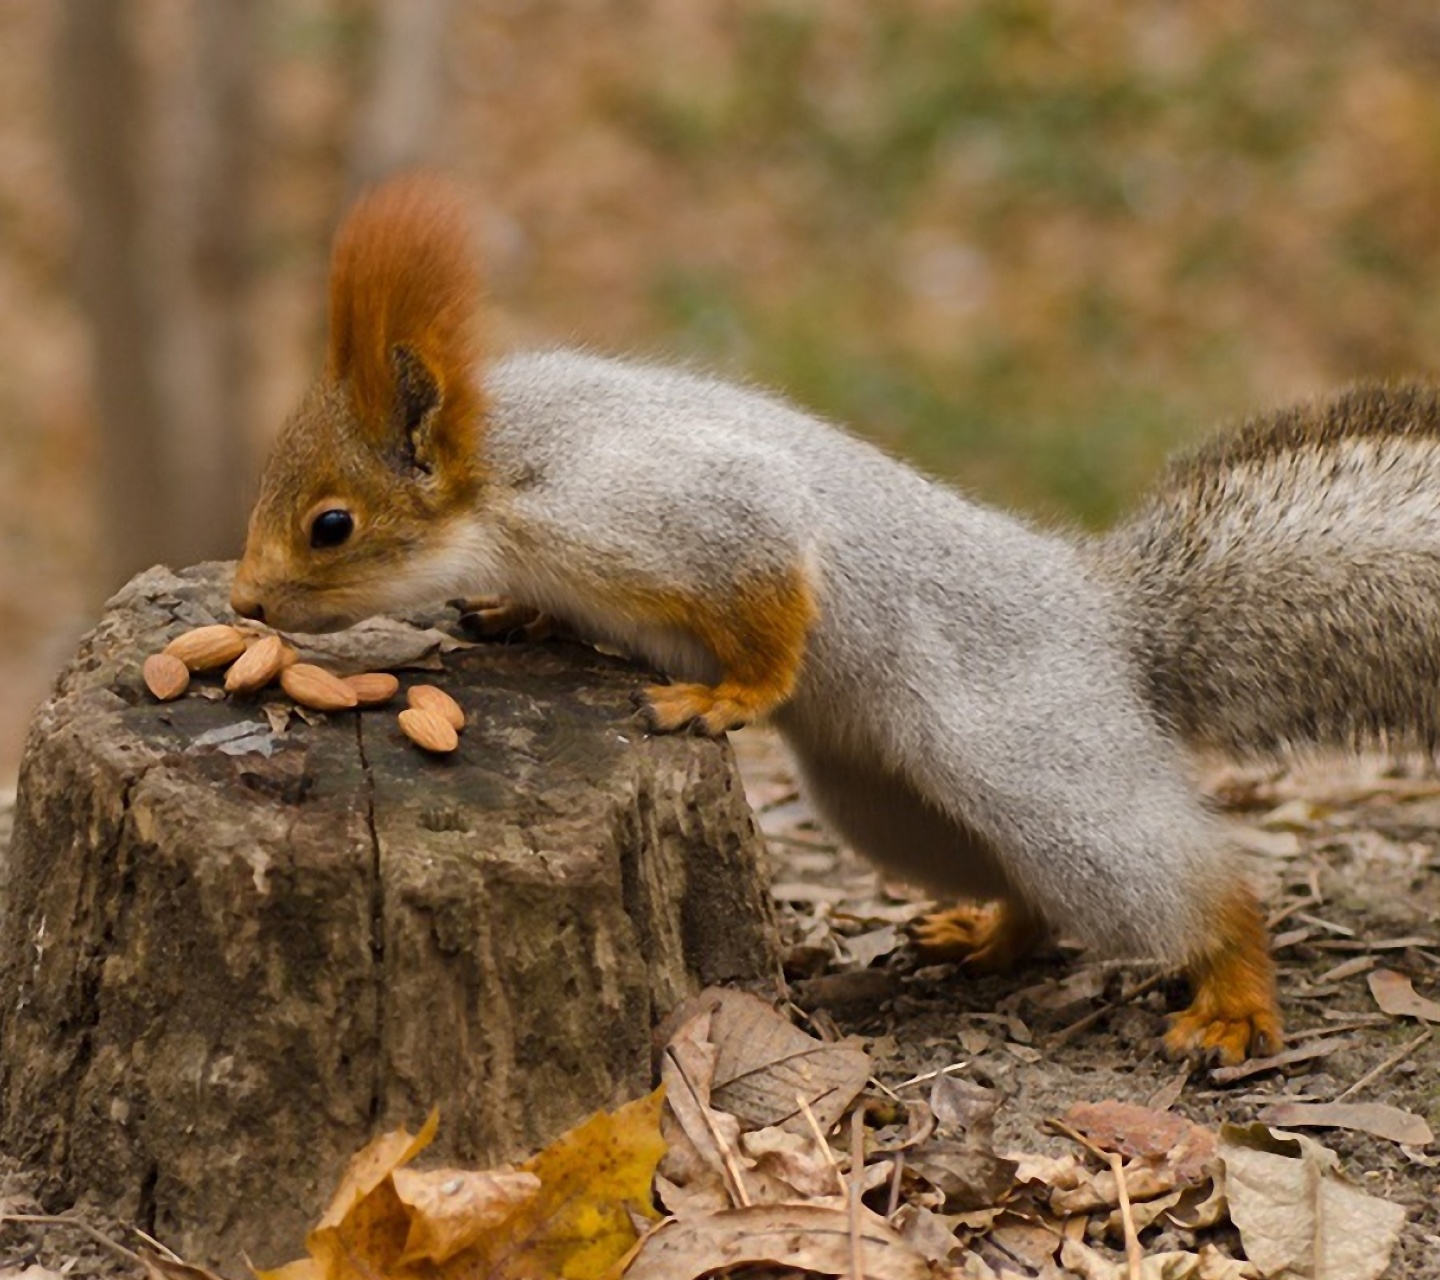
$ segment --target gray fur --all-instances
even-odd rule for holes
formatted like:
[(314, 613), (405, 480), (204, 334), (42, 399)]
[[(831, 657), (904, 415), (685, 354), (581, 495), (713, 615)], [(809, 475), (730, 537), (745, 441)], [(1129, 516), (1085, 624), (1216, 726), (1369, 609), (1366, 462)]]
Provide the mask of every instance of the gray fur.
[(492, 413), (485, 448), (493, 489), (444, 557), (456, 588), (507, 593), (644, 655), (674, 677), (714, 679), (714, 661), (687, 636), (575, 611), (595, 576), (667, 590), (696, 588), (720, 607), (749, 572), (807, 565), (818, 588), (819, 611), (796, 693), (774, 716), (821, 811), (847, 839), (881, 866), (946, 893), (1022, 898), (1040, 917), (1106, 952), (1183, 961), (1206, 942), (1205, 902), (1229, 877), (1223, 843), (1185, 778), (1183, 756), (1147, 705), (1112, 579), (1092, 569), (1075, 545), (974, 504), (862, 442), (771, 397), (686, 373), (557, 352), (509, 358), (486, 378)]

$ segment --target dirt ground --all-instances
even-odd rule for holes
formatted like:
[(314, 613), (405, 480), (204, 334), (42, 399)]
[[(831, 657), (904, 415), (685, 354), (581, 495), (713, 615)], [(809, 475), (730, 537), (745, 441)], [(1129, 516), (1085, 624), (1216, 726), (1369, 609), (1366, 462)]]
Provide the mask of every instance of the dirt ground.
[[(769, 735), (747, 732), (736, 740), (751, 798), (772, 852), (776, 900), (796, 958), (849, 950), (855, 958), (824, 962), (822, 976), (793, 983), (797, 1004), (824, 1011), (844, 1033), (865, 1035), (889, 1085), (963, 1061), (963, 1074), (1003, 1093), (996, 1147), (1060, 1153), (1068, 1148), (1043, 1125), (1073, 1104), (1112, 1098), (1161, 1106), (1172, 1096), (1179, 1112), (1206, 1126), (1253, 1123), (1270, 1104), (1293, 1100), (1331, 1100), (1423, 1033), (1424, 1024), (1380, 1014), (1365, 978), (1377, 968), (1397, 970), (1433, 999), (1440, 988), (1440, 778), (1378, 760), (1317, 765), (1298, 772), (1249, 773), (1215, 768), (1203, 780), (1224, 806), (1270, 909), (1290, 1045), (1339, 1037), (1344, 1044), (1321, 1058), (1218, 1085), (1208, 1071), (1170, 1062), (1158, 1051), (1166, 1013), (1184, 1005), (1184, 982), (1168, 981), (1138, 999), (1124, 999), (1149, 976), (1133, 969), (1086, 966), (1078, 952), (1060, 945), (1007, 976), (973, 977), (949, 965), (918, 967), (895, 926), (917, 911), (903, 887), (882, 885), (859, 857), (830, 843), (800, 799), (782, 749)], [(1344, 1172), (1365, 1191), (1405, 1206), (1410, 1216), (1387, 1275), (1410, 1280), (1440, 1278), (1440, 1143), (1415, 1151), (1364, 1134), (1328, 1129), (1309, 1132), (1339, 1154)], [(1440, 1036), (1431, 1038), (1347, 1100), (1383, 1102), (1420, 1114), (1440, 1131)]]
[[(818, 1029), (864, 1037), (889, 1088), (947, 1066), (1002, 1093), (996, 1148), (1063, 1154), (1068, 1145), (1043, 1126), (1075, 1103), (1113, 1098), (1175, 1108), (1201, 1124), (1250, 1123), (1280, 1100), (1331, 1100), (1379, 1067), (1379, 1074), (1351, 1095), (1354, 1101), (1385, 1102), (1418, 1114), (1440, 1130), (1440, 1037), (1414, 1045), (1425, 1025), (1382, 1014), (1366, 983), (1368, 974), (1386, 968), (1406, 975), (1422, 997), (1440, 998), (1440, 781), (1433, 774), (1379, 760), (1291, 772), (1208, 771), (1203, 782), (1227, 811), (1270, 908), (1291, 1047), (1339, 1039), (1325, 1056), (1220, 1085), (1208, 1070), (1171, 1063), (1157, 1051), (1165, 1014), (1185, 999), (1182, 983), (1167, 981), (1132, 999), (1150, 976), (1137, 970), (1089, 965), (1062, 944), (1007, 976), (974, 978), (946, 965), (922, 967), (905, 944), (903, 926), (924, 908), (900, 887), (885, 885), (854, 855), (831, 844), (800, 799), (788, 764), (774, 736), (748, 730), (735, 738), (748, 792), (772, 852), (775, 897), (789, 949), (793, 999)], [(1311, 1131), (1339, 1155), (1345, 1174), (1364, 1191), (1404, 1206), (1410, 1216), (1387, 1275), (1407, 1280), (1440, 1278), (1440, 1143), (1416, 1150), (1351, 1131)], [(137, 1267), (96, 1238), (137, 1243), (121, 1226), (79, 1206), (80, 1228), (14, 1223), (0, 1232), (0, 1276), (137, 1274)], [(0, 1167), (0, 1212), (35, 1213), (43, 1171)], [(0, 796), (0, 849), (8, 840), (7, 797)], [(1167, 1245), (1150, 1231), (1147, 1248)]]

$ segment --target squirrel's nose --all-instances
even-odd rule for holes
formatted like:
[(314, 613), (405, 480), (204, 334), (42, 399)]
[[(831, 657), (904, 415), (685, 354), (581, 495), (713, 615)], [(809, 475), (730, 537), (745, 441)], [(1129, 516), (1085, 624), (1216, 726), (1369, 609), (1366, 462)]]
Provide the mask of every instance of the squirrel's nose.
[(265, 610), (254, 584), (237, 572), (230, 596), (231, 607), (240, 616), (261, 622), (265, 621)]

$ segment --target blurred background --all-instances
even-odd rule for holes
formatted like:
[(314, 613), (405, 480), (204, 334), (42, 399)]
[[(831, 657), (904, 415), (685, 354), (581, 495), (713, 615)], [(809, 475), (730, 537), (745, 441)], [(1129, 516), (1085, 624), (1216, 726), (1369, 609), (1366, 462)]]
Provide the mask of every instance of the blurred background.
[(142, 566), (236, 555), (264, 444), (318, 365), (327, 239), (344, 204), (365, 181), (417, 162), (446, 168), (474, 192), (497, 350), (558, 342), (688, 360), (775, 387), (985, 497), (1054, 521), (1098, 526), (1119, 512), (1172, 449), (1228, 420), (1365, 376), (1423, 374), (1440, 364), (1440, 8), (1413, 0), (1224, 3), (1220, 0), (64, 0), (0, 0), (0, 650), (0, 787), (12, 784), (26, 718), (106, 595)]

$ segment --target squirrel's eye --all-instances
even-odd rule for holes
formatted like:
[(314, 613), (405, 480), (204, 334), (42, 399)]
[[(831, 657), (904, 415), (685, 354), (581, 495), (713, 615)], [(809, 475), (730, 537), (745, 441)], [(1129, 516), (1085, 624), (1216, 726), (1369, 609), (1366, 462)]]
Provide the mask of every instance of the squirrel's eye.
[(354, 528), (353, 516), (348, 511), (341, 509), (331, 509), (320, 512), (313, 520), (310, 532), (310, 543), (312, 548), (327, 548), (340, 545), (348, 539)]

